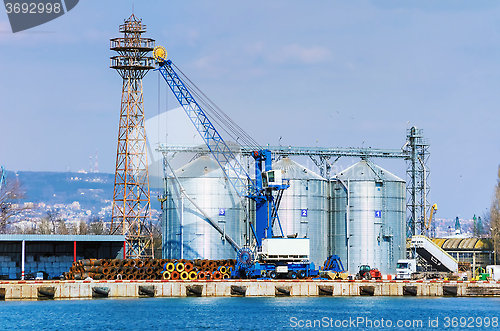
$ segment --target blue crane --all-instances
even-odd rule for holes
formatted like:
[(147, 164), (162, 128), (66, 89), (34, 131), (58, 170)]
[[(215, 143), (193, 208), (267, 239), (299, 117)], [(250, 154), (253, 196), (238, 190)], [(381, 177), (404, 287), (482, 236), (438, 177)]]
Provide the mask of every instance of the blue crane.
[[(285, 238), (278, 217), (278, 209), (283, 193), (289, 186), (289, 181), (284, 178), (281, 171), (272, 169), (272, 158), (270, 150), (262, 148), (245, 133), (202, 93), (192, 83), (167, 57), (166, 49), (158, 45), (154, 50), (153, 54), (158, 64), (158, 70), (183, 108), (204, 141), (226, 177), (241, 199), (249, 198), (255, 201), (255, 227), (250, 223), (251, 228), (256, 241), (257, 258), (254, 258), (253, 251), (249, 246), (238, 249), (238, 245), (231, 243), (237, 252), (237, 268), (232, 273), (232, 277), (243, 277), (254, 278), (267, 277), (273, 279), (279, 277), (284, 277), (292, 279), (317, 276), (318, 272), (309, 260), (309, 238)], [(227, 126), (224, 130), (238, 142), (239, 138), (250, 142), (253, 149), (251, 154), (255, 162), (255, 180), (251, 178), (222, 137), (207, 114), (207, 111), (212, 111), (212, 119), (217, 120)], [(282, 236), (274, 236), (273, 229), (276, 222), (279, 226)], [(236, 175), (231, 177), (230, 172)]]
[[(255, 163), (255, 181), (251, 178), (217, 130), (201, 105), (208, 109), (210, 101), (203, 93), (197, 91), (186, 82), (192, 83), (187, 78), (181, 79), (178, 73), (182, 73), (171, 61), (166, 59), (166, 50), (160, 46), (154, 49), (154, 56), (158, 64), (158, 70), (161, 74), (182, 107), (206, 144), (209, 150), (221, 168), (240, 198), (246, 197), (256, 201), (256, 220), (255, 228), (251, 227), (258, 246), (262, 246), (262, 238), (273, 238), (273, 224), (279, 221), (277, 212), (280, 200), (284, 190), (289, 187), (287, 181), (282, 178), (281, 173), (272, 170), (272, 164), (271, 151), (258, 147), (251, 153)], [(274, 190), (278, 192), (275, 200), (273, 194)], [(230, 171), (237, 176), (229, 176)]]

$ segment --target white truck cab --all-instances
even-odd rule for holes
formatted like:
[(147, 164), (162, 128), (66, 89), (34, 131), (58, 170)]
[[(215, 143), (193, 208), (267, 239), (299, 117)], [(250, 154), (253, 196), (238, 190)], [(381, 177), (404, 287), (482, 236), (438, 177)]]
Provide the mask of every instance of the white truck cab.
[(396, 272), (396, 278), (394, 279), (399, 279), (408, 280), (412, 279), (412, 274), (416, 272), (417, 268), (416, 267), (416, 260), (414, 259), (401, 259), (397, 261)]
[(491, 279), (497, 281), (499, 281), (500, 279), (500, 266), (498, 265), (490, 265), (486, 266), (486, 271), (490, 276)]

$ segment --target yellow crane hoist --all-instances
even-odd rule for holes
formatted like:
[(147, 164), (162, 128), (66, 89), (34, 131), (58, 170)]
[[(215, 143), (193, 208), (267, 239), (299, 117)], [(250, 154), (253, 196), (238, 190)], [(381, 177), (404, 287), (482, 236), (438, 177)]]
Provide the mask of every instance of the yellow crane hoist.
[(425, 228), (428, 230), (430, 227), (434, 213), (438, 208), (437, 209), (437, 204), (433, 204), (431, 208), (430, 216), (428, 222), (425, 222)]

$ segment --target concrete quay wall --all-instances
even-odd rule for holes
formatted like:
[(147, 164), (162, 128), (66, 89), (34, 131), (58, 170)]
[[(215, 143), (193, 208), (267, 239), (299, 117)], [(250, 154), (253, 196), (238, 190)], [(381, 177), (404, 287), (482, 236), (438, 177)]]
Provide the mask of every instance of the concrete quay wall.
[(249, 297), (268, 296), (358, 296), (362, 295), (375, 296), (500, 296), (500, 282), (477, 281), (388, 281), (384, 280), (356, 281), (304, 280), (247, 280), (191, 281), (168, 281), (158, 280), (152, 281), (129, 281), (6, 281), (0, 282), (0, 299), (7, 300), (67, 299), (109, 297), (183, 297), (190, 296), (213, 297), (245, 296)]

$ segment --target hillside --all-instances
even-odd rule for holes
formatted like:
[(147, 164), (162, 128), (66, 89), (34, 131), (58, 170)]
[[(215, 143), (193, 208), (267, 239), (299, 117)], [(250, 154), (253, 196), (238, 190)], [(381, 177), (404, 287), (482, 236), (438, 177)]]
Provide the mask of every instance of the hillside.
[[(7, 181), (18, 180), (21, 184), (22, 189), (26, 192), (26, 198), (18, 202), (23, 203), (23, 202), (44, 203), (48, 205), (62, 204), (67, 205), (77, 201), (83, 209), (93, 210), (97, 210), (110, 205), (113, 197), (114, 181), (114, 174), (96, 173), (54, 172), (42, 172), (20, 171), (16, 173), (7, 170)], [(152, 208), (159, 210), (160, 205), (157, 199), (157, 191), (151, 191), (151, 200)]]

